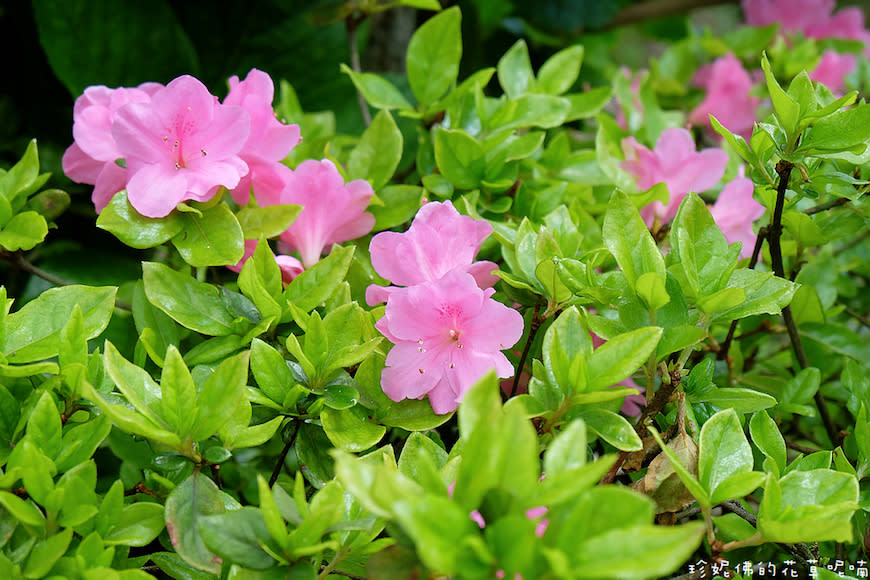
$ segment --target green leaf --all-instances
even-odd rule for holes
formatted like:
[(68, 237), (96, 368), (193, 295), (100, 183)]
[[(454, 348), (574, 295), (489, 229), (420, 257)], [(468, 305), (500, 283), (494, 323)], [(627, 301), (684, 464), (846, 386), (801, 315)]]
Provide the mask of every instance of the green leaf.
[(854, 475), (826, 469), (816, 469), (811, 471), (792, 471), (779, 480), (773, 474), (769, 474), (758, 515), (758, 528), (765, 540), (790, 543), (825, 541), (853, 542), (852, 514), (858, 509), (859, 485)]
[(238, 279), (239, 288), (243, 294), (251, 300), (256, 306), (263, 319), (272, 318), (276, 321), (280, 319), (283, 310), (275, 298), (280, 297), (283, 287), (280, 269), (271, 250), (265, 240), (261, 238), (255, 249), (253, 256), (245, 262)]
[(556, 435), (548, 447), (544, 457), (544, 471), (548, 478), (582, 467), (586, 464), (587, 451), (586, 424), (579, 419), (570, 423), (560, 431)]
[(312, 310), (329, 298), (338, 286), (344, 279), (353, 258), (355, 246), (335, 247), (327, 257), (321, 260), (312, 267), (306, 270), (292, 281), (283, 292), (283, 300), (290, 302), (306, 313)]
[(96, 222), (97, 227), (110, 232), (125, 244), (133, 248), (142, 249), (158, 246), (176, 236), (184, 228), (184, 220), (180, 212), (173, 212), (163, 218), (150, 218), (143, 216), (136, 211), (129, 202), (126, 191), (121, 191), (114, 195), (107, 206), (100, 213)]
[(515, 99), (533, 90), (536, 84), (535, 76), (531, 66), (528, 49), (524, 40), (520, 38), (499, 60), (497, 66), (497, 75), (499, 82), (509, 99)]
[(633, 288), (635, 289), (637, 280), (642, 274), (655, 273), (660, 280), (663, 291), (666, 272), (663, 257), (636, 208), (625, 193), (618, 191), (611, 197), (602, 228), (602, 235), (607, 249), (611, 252)]
[(220, 292), (215, 286), (195, 280), (190, 275), (178, 272), (162, 264), (154, 262), (144, 262), (142, 266), (145, 292), (150, 303), (187, 328), (212, 336), (225, 336), (233, 333), (232, 323), (236, 317), (222, 300)]
[(673, 223), (671, 234), (672, 251), (669, 257), (669, 264), (679, 264), (679, 268), (671, 267), (671, 271), (678, 279), (684, 293), (689, 300), (694, 301), (713, 294), (724, 288), (736, 266), (739, 258), (736, 246), (729, 247), (721, 230), (717, 227), (704, 202), (695, 193), (690, 193), (683, 200)]
[(249, 505), (238, 510), (201, 517), (197, 522), (199, 532), (207, 547), (222, 559), (253, 570), (266, 570), (277, 562), (261, 547), (269, 543), (270, 535), (261, 511)]
[(621, 451), (636, 451), (642, 449), (643, 445), (641, 440), (629, 422), (619, 414), (595, 407), (581, 410), (579, 415), (590, 429), (597, 435)]
[(231, 417), (237, 406), (241, 404), (245, 396), (245, 389), (248, 372), (248, 362), (249, 352), (245, 351), (222, 361), (200, 387), (196, 400), (198, 415), (190, 437), (195, 441), (201, 441), (216, 433)]
[(0, 173), (0, 196), (4, 197), (9, 203), (14, 203), (17, 197), (31, 195), (44, 181), (40, 184), (38, 151), (36, 139), (31, 139), (22, 157), (10, 170)]
[(28, 557), (26, 566), (23, 571), (24, 577), (29, 578), (41, 578), (47, 575), (55, 564), (66, 552), (72, 539), (73, 532), (73, 528), (68, 528), (36, 544)]
[(402, 157), (403, 137), (388, 110), (381, 110), (374, 118), (370, 126), (365, 130), (356, 146), (351, 152), (347, 165), (348, 179), (367, 179), (375, 191), (379, 190), (390, 181)]
[(740, 288), (746, 297), (743, 302), (720, 311), (714, 316), (714, 320), (732, 320), (760, 314), (779, 314), (785, 306), (789, 304), (799, 286), (793, 282), (774, 276), (772, 272), (763, 272), (742, 268), (734, 271), (727, 283), (729, 289)]
[(418, 101), (424, 105), (433, 104), (447, 92), (457, 79), (462, 51), (461, 14), (458, 7), (452, 7), (431, 17), (415, 31), (409, 42), (406, 59), (407, 77), (412, 90)]
[(434, 150), (436, 162), (441, 173), (456, 187), (462, 189), (473, 189), (479, 186), (485, 170), (485, 155), (481, 145), (464, 131), (438, 128), (435, 133), (434, 140)]
[[(99, 0), (92, 2), (69, 2), (54, 0), (40, 0), (32, 5), (42, 47), (55, 74), (73, 96), (80, 95), (86, 87), (102, 82), (109, 87), (136, 86), (144, 79), (170, 79), (183, 74), (199, 75), (199, 63), (196, 50), (169, 3), (164, 0), (157, 0), (153, 4), (122, 7), (110, 0)], [(131, 65), (134, 55), (149, 55), (139, 60), (135, 67)]]
[(711, 497), (711, 503), (715, 505), (728, 500), (747, 496), (754, 492), (757, 488), (763, 484), (766, 478), (765, 474), (761, 472), (749, 471), (750, 472), (737, 473), (725, 478), (717, 487)]
[(761, 65), (765, 76), (767, 86), (773, 105), (775, 115), (781, 126), (790, 140), (794, 137), (793, 134), (796, 130), (800, 115), (800, 105), (782, 89), (772, 71), (769, 63), (766, 54), (762, 53)]
[(303, 209), (302, 205), (288, 204), (277, 204), (264, 207), (258, 207), (249, 205), (240, 209), (236, 217), (242, 229), (245, 240), (254, 240), (262, 237), (267, 239), (277, 237), (289, 228)]
[(280, 404), (284, 399), (285, 394), (292, 386), (296, 382), (285, 360), (278, 351), (259, 339), (254, 339), (251, 344), (251, 353), (250, 364), (253, 375), (262, 391), (272, 400)]
[(827, 241), (821, 229), (810, 216), (802, 212), (794, 210), (784, 211), (782, 218), (783, 225), (790, 234), (801, 244), (808, 247), (824, 245)]
[(757, 448), (777, 466), (778, 474), (784, 473), (787, 461), (786, 448), (785, 442), (776, 423), (764, 410), (754, 413), (749, 424), (751, 437)]
[(194, 213), (186, 213), (182, 215), (183, 229), (172, 238), (172, 242), (187, 263), (195, 267), (235, 265), (242, 259), (244, 252), (244, 238), (241, 226), (233, 213), (225, 203), (219, 203), (213, 207), (201, 211), (201, 216)]
[(205, 516), (215, 515), (239, 508), (239, 504), (229, 496), (218, 489), (211, 479), (196, 471), (172, 491), (167, 499), (165, 509), (165, 521), (167, 530), (177, 553), (190, 565), (198, 569), (218, 575), (221, 567), (220, 559), (207, 548), (201, 533), (199, 523)]
[(677, 571), (701, 543), (705, 530), (703, 522), (691, 522), (685, 525), (671, 527), (647, 525), (613, 529), (582, 542), (578, 545), (572, 559), (574, 578), (643, 578), (668, 576)]
[[(372, 231), (380, 231), (395, 227), (411, 220), (422, 205), (422, 199), (425, 192), (423, 188), (415, 185), (389, 185), (378, 191), (377, 195), (383, 202), (384, 206), (370, 206), (367, 210), (375, 216), (375, 225)], [(424, 185), (427, 177), (436, 177), (431, 175), (423, 177)], [(441, 175), (436, 176), (443, 179)]]
[(358, 405), (344, 410), (338, 410), (327, 407), (323, 409), (320, 416), (323, 428), (330, 441), (338, 448), (353, 452), (363, 451), (373, 446), (382, 438), (386, 431), (384, 426), (373, 423), (367, 416), (364, 408)]
[(86, 422), (67, 429), (63, 435), (61, 449), (55, 460), (58, 472), (63, 473), (92, 457), (96, 450), (108, 436), (111, 429), (111, 421), (104, 415), (100, 415)]
[(559, 51), (548, 59), (540, 68), (537, 78), (537, 88), (545, 93), (558, 96), (569, 90), (578, 78), (585, 50), (582, 45), (574, 45)]
[(9, 492), (0, 490), (0, 504), (17, 520), (28, 527), (39, 530), (44, 529), (45, 522), (45, 518), (41, 511), (35, 505), (32, 500), (25, 500), (20, 498)]
[(751, 471), (753, 466), (752, 450), (745, 436), (737, 414), (732, 408), (718, 412), (705, 422), (700, 432), (698, 466), (698, 477), (701, 484), (710, 495), (714, 495), (719, 484), (730, 476)]
[(370, 105), (380, 109), (413, 109), (412, 105), (394, 85), (381, 76), (371, 73), (357, 73), (342, 63), (340, 71), (350, 76), (354, 85)]
[(650, 354), (654, 352), (663, 332), (660, 327), (647, 327), (618, 335), (610, 340), (594, 351), (589, 360), (587, 374), (589, 386), (589, 390), (601, 390), (618, 383), (629, 376), (648, 360)]
[(66, 369), (73, 365), (79, 365), (86, 366), (88, 354), (87, 340), (84, 335), (83, 326), (84, 321), (81, 309), (78, 305), (75, 305), (69, 319), (61, 330), (59, 336), (59, 346), (58, 359), (62, 369)]
[(417, 497), (404, 497), (395, 502), (394, 507), (395, 517), (403, 528), (414, 541), (423, 562), (432, 569), (447, 574), (459, 573), (458, 552), (456, 547), (462, 544), (463, 538), (477, 532), (476, 526), (468, 516), (457, 504), (445, 497), (428, 495)]
[(796, 153), (808, 154), (847, 150), (863, 144), (870, 139), (870, 105), (863, 103), (848, 109), (838, 111), (821, 118), (815, 122), (807, 135), (802, 140)]
[(71, 285), (47, 290), (16, 312), (8, 316), (6, 322), (6, 339), (3, 353), (10, 363), (20, 363), (36, 361), (56, 356), (60, 347), (59, 343), (61, 333), (77, 305), (82, 313), (83, 335), (88, 339), (98, 336), (107, 326), (114, 307), (114, 300), (117, 288), (113, 287), (94, 287)]
[(48, 232), (48, 225), (44, 217), (35, 211), (24, 211), (13, 216), (0, 230), (0, 246), (6, 250), (12, 252), (20, 250), (30, 250), (43, 241)]
[(162, 420), (156, 421), (147, 417), (141, 412), (133, 411), (126, 406), (107, 403), (97, 391), (89, 383), (84, 382), (82, 388), (82, 395), (96, 403), (105, 414), (109, 416), (113, 423), (125, 431), (137, 434), (167, 445), (172, 448), (181, 449), (181, 441), (178, 435), (168, 430)]
[(573, 93), (562, 96), (570, 103), (569, 111), (565, 119), (566, 122), (594, 117), (611, 101), (613, 94), (613, 89), (609, 86), (597, 87), (581, 93)]
[(199, 412), (197, 405), (191, 406), (191, 402), (196, 402), (197, 396), (197, 389), (193, 379), (180, 353), (174, 346), (170, 346), (166, 354), (161, 380), (160, 389), (161, 393), (159, 407), (161, 416), (175, 433), (183, 439), (190, 434), (195, 423)]
[(562, 125), (566, 120), (571, 110), (572, 104), (568, 98), (542, 94), (525, 94), (513, 100), (503, 101), (501, 105), (493, 114), (489, 121), (489, 125), (503, 129), (516, 129), (529, 127), (552, 128)]
[(51, 459), (56, 459), (61, 449), (61, 435), (62, 425), (59, 411), (51, 394), (44, 390), (32, 410), (27, 422), (27, 435), (33, 443)]
[(104, 543), (108, 545), (118, 545), (144, 547), (151, 543), (164, 528), (164, 506), (158, 503), (146, 502), (140, 502), (124, 506), (119, 519), (104, 538)]

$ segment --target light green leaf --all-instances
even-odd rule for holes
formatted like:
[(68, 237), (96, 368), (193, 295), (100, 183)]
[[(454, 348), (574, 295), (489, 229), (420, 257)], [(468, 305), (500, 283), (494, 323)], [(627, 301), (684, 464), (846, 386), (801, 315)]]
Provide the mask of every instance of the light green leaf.
[(176, 271), (162, 264), (154, 262), (144, 262), (142, 266), (145, 292), (150, 303), (187, 328), (212, 336), (225, 336), (233, 333), (232, 323), (235, 317), (221, 299), (220, 292), (215, 286), (195, 280), (190, 275)]
[(340, 71), (350, 76), (354, 85), (370, 105), (380, 109), (413, 109), (412, 105), (394, 85), (381, 76), (371, 73), (357, 73), (342, 63)]
[(292, 281), (283, 292), (283, 300), (292, 303), (306, 313), (312, 310), (328, 299), (343, 280), (352, 261), (355, 247), (351, 246), (334, 248), (327, 257), (321, 260), (312, 267), (306, 270)]
[(462, 51), (461, 14), (458, 7), (452, 7), (430, 18), (415, 31), (408, 45), (406, 63), (408, 80), (412, 90), (420, 103), (424, 105), (433, 104), (447, 92), (457, 79)]
[(787, 459), (785, 442), (776, 423), (764, 410), (754, 413), (749, 424), (751, 437), (756, 446), (766, 457), (770, 458), (777, 467), (779, 475), (785, 471)]
[(659, 327), (646, 327), (618, 335), (594, 351), (588, 362), (587, 375), (590, 390), (598, 390), (607, 388), (618, 383), (628, 377), (644, 363), (654, 351), (664, 331)]
[(88, 339), (98, 336), (107, 326), (113, 310), (116, 287), (94, 287), (71, 285), (47, 290), (25, 305), (18, 311), (8, 316), (6, 320), (6, 339), (3, 353), (10, 363), (20, 363), (36, 361), (56, 356), (59, 350), (60, 334), (70, 318), (75, 307), (79, 307), (83, 316), (82, 324), (84, 336)]
[(497, 75), (499, 82), (509, 99), (515, 99), (534, 89), (536, 82), (534, 73), (532, 69), (527, 46), (525, 40), (519, 39), (499, 60), (497, 66)]
[(182, 214), (183, 229), (172, 238), (172, 242), (187, 263), (195, 267), (234, 265), (242, 259), (244, 252), (244, 238), (241, 226), (227, 204), (219, 203), (213, 207), (201, 211), (201, 216), (191, 212)]
[(11, 253), (19, 250), (30, 250), (43, 241), (48, 232), (48, 225), (44, 217), (35, 211), (24, 211), (13, 216), (0, 230), (0, 246)]
[(248, 372), (249, 351), (245, 351), (226, 359), (212, 372), (200, 387), (196, 401), (198, 409), (198, 415), (190, 437), (195, 441), (199, 441), (208, 438), (219, 430), (230, 418), (238, 405), (242, 404), (245, 394), (245, 389)]
[(706, 491), (713, 497), (719, 484), (732, 475), (750, 472), (753, 466), (752, 450), (745, 436), (737, 414), (732, 408), (718, 412), (705, 422), (700, 432), (698, 466), (698, 479)]
[(370, 126), (365, 130), (356, 146), (351, 152), (347, 165), (348, 179), (367, 179), (374, 190), (378, 191), (390, 181), (402, 157), (403, 140), (402, 135), (388, 110), (381, 110), (374, 118)]
[(338, 448), (353, 452), (363, 451), (373, 446), (382, 438), (386, 431), (384, 426), (373, 423), (367, 416), (364, 408), (358, 405), (348, 409), (338, 410), (327, 407), (323, 409), (320, 416), (323, 428), (332, 443)]
[(577, 79), (583, 61), (584, 49), (582, 45), (573, 45), (558, 52), (549, 58), (540, 68), (537, 78), (537, 88), (545, 93), (558, 96), (568, 91)]
[(583, 409), (578, 413), (589, 429), (613, 446), (623, 451), (636, 451), (643, 448), (642, 442), (629, 422), (622, 416), (614, 412), (592, 407), (587, 409)]
[(150, 218), (143, 216), (136, 211), (129, 202), (126, 191), (121, 191), (114, 195), (107, 206), (100, 213), (96, 222), (96, 226), (112, 233), (125, 244), (133, 248), (142, 249), (153, 247), (161, 244), (169, 240), (179, 233), (184, 227), (184, 221), (180, 212), (171, 212), (168, 216), (161, 218)]
[(301, 205), (289, 204), (277, 204), (264, 207), (247, 206), (240, 209), (236, 217), (242, 229), (244, 239), (249, 240), (263, 238), (267, 239), (276, 237), (288, 229), (303, 209)]
[(164, 507), (160, 503), (144, 502), (139, 502), (124, 506), (119, 519), (111, 529), (104, 539), (104, 543), (108, 545), (114, 545), (135, 546), (139, 547), (146, 546), (154, 540), (164, 528)]
[(473, 138), (463, 131), (457, 130), (439, 129), (435, 131), (434, 142), (434, 151), (436, 162), (441, 173), (456, 187), (462, 189), (473, 189), (479, 186), (480, 182), (484, 175), (486, 165), (484, 152), (480, 144)]

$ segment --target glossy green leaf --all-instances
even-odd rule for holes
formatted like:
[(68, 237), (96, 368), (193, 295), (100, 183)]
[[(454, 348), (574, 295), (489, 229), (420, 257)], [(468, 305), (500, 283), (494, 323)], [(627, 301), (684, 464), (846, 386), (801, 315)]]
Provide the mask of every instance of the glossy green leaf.
[(119, 519), (104, 538), (104, 543), (108, 545), (120, 545), (141, 547), (150, 544), (164, 528), (164, 507), (160, 503), (138, 502), (124, 506)]
[(328, 256), (306, 270), (292, 281), (283, 292), (283, 300), (292, 303), (304, 312), (309, 312), (329, 298), (345, 277), (352, 261), (354, 252), (354, 246), (347, 246), (333, 249)]
[(249, 352), (246, 351), (223, 360), (199, 388), (196, 402), (198, 409), (198, 415), (190, 437), (195, 441), (199, 441), (208, 438), (219, 430), (230, 418), (238, 405), (242, 403), (245, 396), (245, 389), (248, 372)]
[(586, 464), (588, 450), (587, 448), (586, 427), (584, 422), (578, 419), (570, 423), (558, 433), (548, 447), (544, 457), (544, 472), (550, 477), (582, 467)]
[(732, 408), (718, 412), (705, 422), (700, 433), (699, 443), (698, 476), (700, 482), (710, 494), (714, 495), (720, 483), (731, 476), (751, 471), (753, 466), (752, 450), (745, 436), (737, 414)]
[(617, 192), (612, 196), (606, 213), (602, 230), (602, 235), (607, 249), (611, 252), (632, 286), (635, 287), (639, 277), (646, 273), (655, 273), (661, 281), (663, 291), (666, 274), (664, 260), (649, 231), (632, 202), (625, 193)]
[(607, 342), (594, 351), (588, 362), (587, 373), (590, 390), (598, 390), (606, 388), (618, 383), (629, 376), (648, 360), (650, 354), (654, 352), (664, 330), (658, 327), (646, 327), (618, 335)]
[(107, 326), (113, 310), (116, 287), (95, 287), (71, 285), (47, 290), (25, 305), (20, 310), (9, 315), (6, 320), (6, 338), (3, 353), (10, 362), (20, 363), (36, 361), (56, 356), (58, 352), (61, 333), (76, 306), (81, 310), (83, 317), (82, 324), (84, 336), (88, 339), (98, 336)]
[(743, 268), (734, 271), (727, 283), (729, 288), (738, 288), (742, 290), (745, 296), (744, 301), (733, 306), (719, 311), (715, 316), (714, 320), (732, 320), (760, 314), (779, 314), (784, 307), (789, 304), (798, 286), (793, 282), (774, 276), (772, 272), (763, 272)]
[(234, 510), (240, 507), (237, 502), (218, 488), (211, 479), (198, 472), (194, 472), (172, 491), (166, 501), (165, 512), (165, 524), (175, 550), (188, 564), (198, 569), (218, 575), (221, 567), (219, 558), (207, 548), (197, 523), (205, 516), (221, 514), (229, 510)]
[(779, 474), (784, 473), (787, 459), (785, 442), (779, 428), (773, 419), (764, 411), (760, 411), (753, 414), (749, 424), (751, 437), (756, 446), (766, 457), (770, 458), (777, 467)]
[(277, 204), (264, 207), (248, 206), (241, 208), (235, 216), (242, 229), (244, 240), (255, 240), (261, 237), (268, 239), (278, 236), (289, 228), (303, 209), (301, 205), (289, 204)]
[(537, 79), (537, 86), (539, 90), (552, 95), (561, 95), (570, 89), (575, 82), (579, 74), (583, 59), (584, 49), (582, 45), (573, 45), (558, 52), (545, 61), (538, 72)]
[(382, 438), (386, 431), (384, 426), (373, 423), (367, 416), (363, 408), (359, 406), (355, 406), (348, 409), (338, 410), (327, 407), (321, 413), (321, 421), (325, 432), (330, 441), (338, 448), (353, 452), (363, 451), (373, 446)]
[(269, 542), (270, 536), (261, 511), (249, 505), (238, 510), (225, 512), (220, 514), (203, 516), (196, 522), (199, 532), (207, 547), (225, 561), (233, 562), (251, 570), (263, 570), (275, 565), (275, 560), (261, 547)]
[(371, 125), (365, 130), (356, 146), (351, 152), (347, 165), (348, 179), (367, 179), (374, 190), (378, 191), (390, 181), (401, 159), (403, 142), (402, 135), (388, 110), (381, 110), (373, 119)]
[(497, 75), (502, 88), (509, 99), (515, 99), (534, 89), (536, 82), (534, 73), (532, 69), (527, 46), (525, 40), (519, 39), (500, 59), (497, 66)]
[(791, 137), (797, 126), (800, 114), (800, 105), (789, 95), (783, 90), (772, 71), (766, 55), (762, 53), (761, 65), (765, 76), (767, 86), (773, 105), (775, 115), (781, 126), (789, 137)]
[(370, 105), (380, 109), (413, 109), (412, 105), (394, 85), (381, 76), (371, 73), (357, 73), (342, 63), (341, 71), (350, 77), (354, 85)]
[(221, 299), (220, 291), (213, 285), (198, 281), (187, 274), (173, 270), (163, 264), (152, 262), (144, 262), (142, 266), (145, 292), (150, 303), (187, 328), (212, 336), (223, 336), (233, 333), (232, 324), (235, 316)]
[(863, 103), (848, 109), (839, 111), (821, 118), (815, 122), (806, 137), (802, 139), (798, 151), (811, 154), (846, 150), (864, 144), (870, 137), (870, 105)]
[(452, 7), (431, 17), (415, 31), (409, 42), (406, 59), (407, 77), (412, 90), (418, 101), (424, 105), (432, 104), (444, 95), (457, 80), (462, 52), (461, 15), (458, 7)]
[(48, 225), (44, 217), (35, 211), (24, 211), (13, 216), (0, 230), (0, 246), (10, 253), (21, 250), (26, 251), (33, 248), (44, 240), (48, 232)]
[[(372, 231), (379, 231), (395, 227), (411, 220), (421, 206), (424, 191), (422, 187), (411, 185), (388, 185), (378, 191), (377, 195), (383, 202), (384, 206), (370, 206), (367, 210), (375, 216), (375, 225)], [(427, 175), (422, 181), (426, 184), (426, 179)]]
[(200, 215), (193, 213), (183, 213), (182, 218), (183, 228), (172, 239), (173, 244), (187, 263), (195, 267), (235, 265), (242, 259), (244, 252), (244, 238), (241, 226), (227, 204), (219, 203), (213, 207), (203, 210)]
[(30, 553), (23, 571), (24, 577), (29, 578), (41, 578), (48, 574), (57, 561), (65, 554), (72, 539), (73, 532), (73, 528), (68, 528), (36, 544)]
[(435, 131), (434, 142), (434, 154), (440, 172), (456, 187), (462, 189), (473, 189), (478, 187), (484, 174), (485, 166), (484, 152), (480, 144), (472, 137), (463, 131), (443, 129), (439, 129)]
[(157, 246), (173, 238), (184, 228), (184, 220), (180, 212), (173, 212), (162, 218), (150, 218), (143, 216), (136, 211), (129, 202), (126, 191), (121, 191), (113, 196), (109, 203), (100, 213), (96, 222), (97, 227), (109, 231), (125, 244), (131, 247), (141, 249)]
[(27, 434), (31, 441), (52, 460), (56, 459), (61, 449), (61, 441), (62, 425), (59, 411), (52, 395), (47, 391), (43, 391), (32, 410), (27, 422)]
[(589, 408), (582, 410), (579, 414), (589, 429), (613, 446), (623, 451), (636, 451), (643, 448), (642, 442), (629, 422), (619, 414), (599, 408)]

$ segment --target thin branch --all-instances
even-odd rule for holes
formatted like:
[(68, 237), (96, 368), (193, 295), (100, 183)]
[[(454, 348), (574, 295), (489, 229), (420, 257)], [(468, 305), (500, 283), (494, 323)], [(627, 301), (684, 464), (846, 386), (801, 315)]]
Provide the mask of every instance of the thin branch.
[(844, 205), (850, 201), (848, 198), (839, 198), (829, 202), (816, 205), (804, 211), (805, 215), (811, 215), (825, 211), (831, 209)]
[(289, 452), (293, 445), (298, 434), (300, 422), (299, 418), (294, 418), (294, 429), (292, 435), (288, 438), (275, 466), (272, 473), (268, 484), (270, 488), (275, 484), (284, 466), (284, 463)]
[(870, 327), (870, 319), (851, 309), (847, 307), (843, 311), (848, 315), (854, 318), (864, 326), (866, 327)]
[(517, 368), (513, 384), (511, 390), (510, 397), (514, 397), (517, 393), (520, 380), (531, 345), (541, 324), (539, 319), (540, 303), (536, 303), (534, 307), (528, 338), (524, 346)]
[[(786, 279), (784, 268), (781, 244), (782, 227), (782, 217), (785, 201), (785, 195), (794, 164), (785, 160), (780, 160), (775, 167), (779, 180), (777, 186), (777, 199), (769, 230), (768, 240), (771, 257), (771, 264), (774, 274), (778, 277)], [(797, 361), (801, 369), (810, 367), (790, 306), (786, 305), (782, 311), (783, 317)], [(820, 417), (833, 444), (836, 445), (838, 440), (838, 431), (832, 420), (824, 397), (819, 389), (813, 397), (819, 410)]]
[[(776, 543), (782, 548), (798, 560), (799, 564), (805, 569), (809, 568), (808, 560), (813, 559), (813, 555), (805, 543), (788, 544), (782, 543)], [(729, 500), (719, 504), (724, 509), (739, 516), (753, 526), (757, 526), (757, 516), (745, 508), (737, 500)]]
[(610, 29), (618, 27), (662, 18), (676, 14), (683, 14), (689, 10), (725, 4), (738, 4), (737, 0), (655, 0), (651, 1), (633, 4), (620, 11), (613, 20), (606, 25), (603, 29)]
[[(345, 21), (350, 53), (351, 67), (354, 72), (360, 74), (362, 73), (360, 58), (357, 39), (357, 30), (360, 25), (365, 19), (365, 15), (350, 14)], [(366, 101), (361, 92), (357, 89), (357, 97), (362, 116), (366, 127), (370, 126), (372, 119), (371, 114)]]
[[(1, 257), (15, 266), (56, 286), (68, 286), (76, 283), (55, 275), (40, 268), (31, 263), (20, 253), (10, 253), (0, 252)], [(115, 307), (128, 311), (132, 311), (132, 305), (123, 301), (115, 299)]]
[[(769, 233), (768, 228), (765, 226), (759, 229), (748, 267), (750, 269), (754, 269), (758, 262), (763, 244), (768, 237)], [(739, 320), (734, 320), (731, 324), (725, 340), (721, 345), (717, 358), (720, 360), (728, 360), (728, 353), (738, 325)], [(730, 361), (729, 368), (730, 370)]]

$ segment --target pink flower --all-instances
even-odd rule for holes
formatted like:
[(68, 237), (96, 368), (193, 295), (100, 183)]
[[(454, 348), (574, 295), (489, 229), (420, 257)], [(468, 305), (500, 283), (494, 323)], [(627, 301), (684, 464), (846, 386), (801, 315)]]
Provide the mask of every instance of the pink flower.
[(543, 518), (536, 524), (535, 533), (538, 538), (542, 538), (549, 524), (549, 519), (542, 517), (548, 512), (548, 508), (544, 506), (540, 506), (528, 509), (525, 512), (526, 517), (533, 520), (536, 519)]
[[(275, 255), (275, 260), (279, 267), (284, 285), (288, 284), (295, 278), (304, 271), (301, 262), (294, 257), (281, 254)], [(241, 260), (235, 265), (227, 266), (230, 270), (239, 273), (244, 265), (253, 255), (258, 244), (258, 240), (244, 240), (244, 254)]]
[(729, 157), (724, 150), (709, 148), (696, 153), (696, 147), (691, 135), (685, 128), (671, 128), (663, 131), (653, 151), (637, 142), (632, 136), (623, 140), (622, 144), (626, 159), (620, 166), (635, 177), (638, 187), (642, 190), (647, 190), (657, 183), (665, 182), (669, 193), (669, 201), (666, 206), (657, 201), (653, 202), (641, 210), (641, 215), (649, 227), (656, 221), (666, 223), (675, 216), (680, 203), (687, 193), (704, 191), (714, 186), (722, 177)]
[(124, 156), (119, 150), (112, 134), (112, 128), (115, 112), (129, 103), (148, 103), (152, 94), (163, 87), (155, 83), (147, 83), (135, 88), (124, 88), (110, 89), (104, 86), (91, 86), (77, 99), (74, 106), (73, 143), (65, 152), (62, 162), (64, 172), (71, 180), (95, 186), (92, 199), (98, 213), (105, 207), (116, 193), (125, 188), (127, 171), (115, 162)]
[(815, 69), (809, 73), (809, 78), (815, 82), (819, 82), (827, 86), (833, 93), (842, 94), (845, 90), (845, 76), (854, 71), (857, 65), (857, 61), (855, 55), (851, 54), (840, 54), (832, 50), (826, 50)]
[(482, 529), (486, 527), (486, 523), (481, 513), (477, 510), (472, 510), (469, 514), (469, 518), (472, 520)]
[(729, 244), (738, 241), (742, 242), (741, 258), (751, 257), (757, 235), (753, 232), (752, 224), (765, 213), (765, 208), (752, 198), (754, 187), (752, 180), (743, 176), (743, 168), (741, 167), (739, 176), (725, 186), (714, 204), (710, 210), (715, 222), (722, 231)]
[(345, 184), (341, 175), (330, 160), (305, 160), (289, 175), (280, 197), (280, 204), (299, 204), (304, 208), (292, 225), (281, 236), (282, 240), (300, 253), (304, 265), (307, 269), (317, 262), (325, 249), (332, 244), (354, 239), (366, 234), (374, 227), (375, 217), (365, 211), (374, 192), (370, 184), (364, 180), (355, 180)]
[(272, 105), (274, 93), (273, 83), (268, 74), (253, 68), (241, 83), (236, 75), (229, 79), (230, 91), (224, 101), (225, 105), (241, 106), (251, 117), (251, 127), (249, 136), (239, 155), (246, 163), (250, 170), (232, 191), (232, 198), (240, 205), (247, 204), (252, 188), (260, 206), (279, 204), (280, 195), (291, 169), (280, 163), (300, 141), (300, 130), (298, 125), (285, 125), (276, 118)]
[(837, 38), (863, 41), (870, 52), (870, 35), (865, 28), (863, 11), (857, 7), (847, 7), (832, 15), (836, 5), (835, 0), (743, 0), (742, 3), (747, 23), (752, 26), (765, 26), (776, 23), (780, 24), (780, 31), (786, 33), (799, 33), (808, 38), (822, 39), (827, 38)]
[[(397, 285), (406, 286), (439, 279), (448, 272), (456, 269), (471, 274), (482, 289), (492, 287), (499, 278), (489, 273), (497, 269), (497, 265), (488, 261), (473, 262), (483, 242), (493, 230), (487, 222), (459, 214), (450, 201), (428, 203), (420, 209), (406, 233), (382, 232), (373, 237), (370, 246), (372, 264), (378, 274)], [(371, 284), (366, 291), (366, 302), (372, 306), (386, 300), (395, 287), (383, 287)]]
[(395, 345), (388, 354), (381, 379), (384, 391), (394, 402), (407, 398), (420, 399), (428, 394), (433, 410), (439, 415), (455, 410), (467, 390), (492, 369), (501, 378), (512, 377), (514, 369), (501, 351), (514, 345), (523, 334), (523, 318), (518, 312), (492, 299), (493, 289), (481, 289), (470, 274), (457, 270), (452, 270), (438, 279), (395, 290), (390, 296), (383, 316), (374, 326)]
[(128, 179), (127, 192), (131, 205), (141, 214), (148, 217), (163, 217), (169, 214), (177, 204), (186, 200), (206, 201), (212, 198), (220, 186), (233, 189), (248, 171), (248, 167), (238, 154), (248, 137), (250, 128), (250, 116), (240, 107), (221, 105), (200, 81), (190, 76), (180, 76), (153, 95), (150, 102), (128, 104), (117, 111), (111, 132), (126, 163)]
[(709, 118), (711, 114), (728, 129), (748, 140), (751, 135), (756, 117), (755, 112), (760, 103), (760, 99), (749, 94), (754, 83), (738, 59), (732, 53), (715, 60), (708, 69), (699, 69), (694, 82), (707, 90), (706, 98), (689, 114), (689, 121), (694, 124), (707, 127), (712, 135), (711, 123)]

